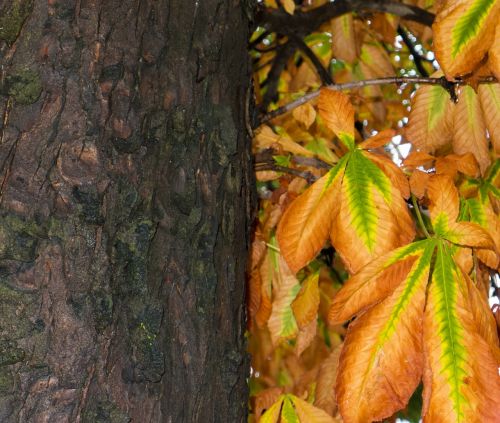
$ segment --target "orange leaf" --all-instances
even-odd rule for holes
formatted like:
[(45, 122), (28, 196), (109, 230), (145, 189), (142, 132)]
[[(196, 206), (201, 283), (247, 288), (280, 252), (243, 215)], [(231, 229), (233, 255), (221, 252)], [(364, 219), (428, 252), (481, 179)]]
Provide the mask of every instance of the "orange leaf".
[(334, 349), (321, 365), (318, 375), (315, 397), (315, 406), (321, 408), (331, 415), (335, 415), (337, 409), (337, 405), (335, 399), (335, 384), (337, 376), (339, 359), (343, 344), (341, 344)]
[(495, 76), (500, 82), (500, 23), (497, 23), (495, 32), (495, 36), (494, 41), (489, 51), (489, 61), (488, 63), (491, 70)]
[(472, 153), (475, 157), (479, 165), (482, 174), (484, 174), (491, 161), (489, 156), (488, 141), (486, 137), (486, 127), (483, 116), (478, 97), (473, 88), (469, 86), (463, 86), (459, 95), (458, 103), (454, 105), (453, 120), (453, 151), (458, 154)]
[(423, 420), (431, 422), (461, 422), (473, 423), (496, 422), (500, 413), (500, 379), (498, 375), (498, 364), (494, 353), (485, 339), (484, 330), (478, 329), (478, 322), (470, 310), (469, 291), (460, 271), (450, 261), (444, 253), (445, 247), (440, 245), (440, 251), (437, 255), (432, 281), (429, 286), (424, 321), (424, 349), (426, 364), (424, 375), (424, 393)]
[(425, 193), (430, 176), (428, 173), (420, 171), (418, 169), (413, 171), (411, 175), (409, 180), (411, 192), (419, 199), (423, 197)]
[(500, 354), (499, 341), (495, 318), (494, 317), (491, 311), (488, 303), (484, 295), (482, 295), (474, 283), (464, 271), (462, 271), (462, 275), (466, 283), (468, 290), (468, 299), (470, 303), (469, 308), (473, 314), (476, 326), (478, 332), (486, 342), (495, 357), (498, 364), (500, 365)]
[(444, 175), (435, 175), (430, 178), (428, 186), (428, 196), (430, 201), (429, 210), (434, 227), (440, 218), (444, 219), (445, 226), (457, 220), (459, 211), (459, 198), (457, 189), (450, 178)]
[(333, 175), (332, 171), (341, 166), (339, 164), (334, 169), (314, 183), (287, 208), (278, 225), (277, 237), (282, 254), (285, 258), (290, 268), (295, 273), (311, 261), (321, 249), (327, 239), (331, 223), (331, 217), (338, 211), (338, 204), (337, 193), (339, 189), (336, 180), (344, 171), (339, 169), (338, 175)]
[(415, 150), (410, 153), (406, 159), (404, 159), (403, 163), (405, 167), (413, 168), (421, 166), (428, 167), (435, 159), (435, 157), (425, 152), (421, 151), (415, 151)]
[[(298, 328), (291, 308), (291, 304), (295, 298), (300, 287), (298, 281), (290, 272), (282, 276), (280, 283), (276, 290), (276, 293), (273, 297), (271, 314), (268, 321), (268, 326), (274, 347), (285, 340), (295, 337), (298, 332)], [(286, 266), (283, 260), (282, 266)]]
[(314, 108), (310, 103), (306, 103), (294, 109), (292, 113), (294, 118), (300, 123), (304, 125), (307, 130), (314, 122), (316, 118), (316, 112)]
[(371, 159), (389, 178), (394, 186), (400, 191), (402, 197), (408, 199), (410, 196), (410, 192), (409, 183), (406, 177), (400, 168), (391, 160), (387, 157), (379, 154), (368, 153), (365, 155)]
[[(450, 116), (452, 104), (448, 93), (445, 89), (438, 85), (427, 85), (419, 87), (411, 101), (411, 109), (407, 126), (405, 129), (405, 136), (414, 145), (422, 151), (431, 153), (450, 142), (452, 138), (450, 120)], [(435, 74), (432, 76), (440, 76)]]
[(491, 46), (493, 42), (500, 4), (498, 1), (486, 1), (472, 0), (468, 1), (460, 0), (447, 0), (438, 12), (432, 27), (434, 34), (433, 44), (436, 57), (448, 79), (467, 74), (474, 70)]
[[(422, 248), (418, 242), (402, 247), (375, 259), (364, 267), (357, 273), (346, 281), (342, 288), (334, 297), (328, 315), (328, 321), (330, 325), (340, 324), (348, 320), (361, 311), (380, 301), (393, 291), (407, 275), (416, 259), (422, 252)], [(401, 256), (405, 258), (400, 260)]]
[[(478, 88), (478, 93), (483, 114), (490, 138), (494, 147), (496, 154), (500, 156), (500, 83), (494, 84), (480, 84)], [(500, 45), (500, 40), (496, 43)], [(500, 29), (498, 35), (500, 38)], [(499, 29), (500, 25), (498, 25)]]
[(308, 277), (306, 279), (302, 284), (302, 288), (297, 296), (291, 306), (294, 313), (295, 318), (300, 329), (302, 329), (309, 325), (313, 320), (316, 324), (315, 318), (317, 314), (320, 300), (318, 283), (319, 273), (316, 272)]
[(384, 146), (390, 142), (395, 135), (396, 137), (396, 131), (392, 129), (386, 129), (379, 132), (375, 135), (369, 138), (358, 144), (358, 147), (364, 149), (373, 149)]
[(332, 47), (332, 52), (335, 58), (336, 58), (349, 63), (353, 63), (357, 58), (360, 51), (360, 47), (358, 43), (354, 26), (354, 22), (352, 13), (348, 13), (337, 18), (331, 19)]
[(253, 399), (253, 411), (256, 421), (260, 421), (259, 420), (263, 412), (271, 407), (278, 399), (283, 392), (283, 388), (276, 387), (272, 387), (264, 390), (257, 393)]
[(323, 88), (320, 92), (318, 103), (319, 112), (327, 127), (339, 137), (348, 147), (353, 148), (354, 146), (354, 109), (350, 101), (348, 96), (341, 92)]
[(304, 327), (299, 330), (297, 337), (294, 351), (297, 356), (299, 356), (308, 348), (315, 337), (317, 332), (317, 316), (314, 316), (312, 320)]
[[(385, 196), (368, 181), (364, 181), (361, 174), (350, 160), (342, 185), (340, 193), (340, 210), (333, 222), (330, 234), (331, 240), (350, 273), (355, 273), (374, 258), (411, 241), (414, 236), (414, 224), (408, 212), (407, 206), (402, 197), (402, 193), (393, 185), (389, 185), (390, 201), (387, 201)], [(361, 198), (361, 184), (366, 184), (367, 195)], [(363, 152), (367, 157), (371, 157), (368, 152)], [(369, 209), (370, 213), (366, 213)]]
[(261, 292), (262, 286), (260, 274), (259, 269), (255, 269), (251, 272), (248, 284), (247, 303), (248, 310), (249, 316), (248, 320), (250, 324), (256, 315), (260, 307), (261, 301)]
[(294, 396), (293, 398), (293, 402), (297, 414), (301, 423), (334, 423), (337, 421), (335, 419), (326, 413), (322, 409), (315, 407), (307, 402), (299, 398)]
[(445, 238), (454, 243), (465, 246), (480, 248), (494, 249), (495, 245), (493, 240), (489, 234), (482, 227), (475, 223), (469, 222), (454, 222), (449, 224), (448, 231), (444, 236)]
[(420, 335), (423, 329), (422, 324), (428, 275), (430, 268), (430, 261), (434, 248), (431, 247), (415, 262), (404, 283), (400, 284), (390, 296), (357, 318), (350, 324), (340, 359), (336, 390), (340, 412), (346, 422), (359, 423), (378, 421), (390, 416), (405, 406), (420, 381), (423, 367), (422, 340)]
[(385, 50), (381, 44), (375, 43), (366, 43), (362, 46), (361, 55), (361, 59), (364, 64), (369, 68), (372, 74), (375, 78), (384, 77), (394, 76), (395, 74), (394, 69), (391, 63), (390, 58), (388, 54)]

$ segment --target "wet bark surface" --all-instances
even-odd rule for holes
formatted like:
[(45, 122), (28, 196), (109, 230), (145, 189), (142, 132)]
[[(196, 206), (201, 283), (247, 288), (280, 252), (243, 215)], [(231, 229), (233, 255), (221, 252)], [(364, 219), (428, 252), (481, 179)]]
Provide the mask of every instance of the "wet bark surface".
[(244, 351), (244, 275), (250, 211), (251, 162), (245, 124), (245, 101), (250, 73), (246, 51), (250, 7), (240, 0), (47, 0), (0, 0), (0, 281), (0, 422), (245, 422), (247, 361)]

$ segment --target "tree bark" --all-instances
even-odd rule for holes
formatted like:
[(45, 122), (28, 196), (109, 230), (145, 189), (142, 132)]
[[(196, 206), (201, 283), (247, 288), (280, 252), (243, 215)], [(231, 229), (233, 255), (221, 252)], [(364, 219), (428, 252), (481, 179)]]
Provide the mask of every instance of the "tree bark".
[(246, 50), (251, 10), (250, 0), (0, 0), (0, 311), (0, 422), (112, 422), (246, 422), (248, 362), (244, 342), (244, 278), (251, 214), (251, 173), (250, 144), (244, 125), (250, 70)]

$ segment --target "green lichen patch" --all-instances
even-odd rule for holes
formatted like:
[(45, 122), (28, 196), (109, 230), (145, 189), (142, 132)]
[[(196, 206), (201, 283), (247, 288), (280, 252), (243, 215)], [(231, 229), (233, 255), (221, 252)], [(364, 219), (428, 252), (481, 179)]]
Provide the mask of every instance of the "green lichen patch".
[(0, 341), (0, 367), (1, 367), (17, 363), (23, 360), (25, 356), (25, 351), (21, 349), (16, 347), (14, 343), (6, 341)]
[(10, 369), (6, 368), (0, 368), (0, 395), (3, 395), (11, 393), (13, 389), (14, 385), (14, 378)]
[(33, 0), (15, 0), (0, 11), (0, 40), (6, 41), (9, 45), (15, 42), (25, 21), (32, 11), (33, 5)]
[(12, 215), (8, 215), (0, 217), (0, 259), (9, 259), (24, 262), (30, 262), (34, 260), (38, 243), (37, 237), (40, 235), (40, 230), (34, 222), (27, 222)]
[(83, 423), (129, 423), (131, 420), (124, 411), (120, 410), (117, 406), (109, 401), (97, 401), (90, 406), (83, 414), (83, 418), (82, 419)]
[(37, 101), (42, 91), (42, 85), (40, 77), (38, 73), (31, 69), (23, 69), (6, 76), (2, 87), (0, 87), (0, 92), (5, 95), (6, 94), (14, 98), (17, 103), (26, 105), (31, 104)]

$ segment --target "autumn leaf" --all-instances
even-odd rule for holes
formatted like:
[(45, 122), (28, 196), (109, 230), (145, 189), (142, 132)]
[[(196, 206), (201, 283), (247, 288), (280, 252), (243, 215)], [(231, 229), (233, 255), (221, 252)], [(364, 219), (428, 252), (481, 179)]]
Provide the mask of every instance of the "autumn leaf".
[(303, 124), (306, 129), (310, 127), (314, 122), (316, 118), (316, 112), (314, 108), (309, 102), (305, 104), (300, 106), (293, 110), (292, 114), (295, 119), (302, 124)]
[(339, 188), (337, 181), (341, 179), (346, 165), (346, 159), (343, 159), (330, 171), (312, 185), (289, 206), (282, 217), (278, 226), (277, 237), (281, 251), (292, 271), (296, 272), (313, 259), (323, 246), (328, 237), (331, 225), (330, 218), (338, 212), (337, 195)]
[(281, 395), (275, 404), (267, 411), (263, 415), (259, 423), (271, 423), (278, 422), (278, 418), (281, 423), (336, 423), (336, 420), (322, 410), (295, 396), (291, 394)]
[[(477, 309), (484, 313), (488, 307), (485, 298), (475, 294), (472, 286), (453, 259), (453, 251), (463, 245), (491, 248), (493, 241), (484, 229), (474, 223), (457, 222), (459, 207), (457, 189), (446, 176), (434, 176), (429, 184), (430, 211), (435, 237), (402, 247), (375, 260), (349, 279), (333, 300), (329, 316), (330, 323), (335, 323), (359, 315), (349, 327), (340, 359), (336, 390), (341, 414), (346, 422), (364, 422), (382, 419), (405, 407), (423, 372), (424, 390), (424, 419), (431, 421), (470, 422), (492, 421), (500, 406), (500, 380), (496, 363), (498, 355), (498, 340), (493, 318), (483, 319)], [(476, 342), (481, 356), (475, 361)], [(471, 291), (473, 302), (467, 300)], [(419, 334), (424, 333), (423, 343)]]
[(334, 91), (327, 89), (322, 89), (319, 96), (318, 105), (320, 116), (324, 120), (327, 127), (338, 136), (345, 145), (350, 149), (354, 148), (354, 109), (351, 104), (349, 98), (344, 94), (338, 91)]
[(370, 69), (370, 73), (376, 78), (393, 76), (395, 74), (394, 69), (391, 63), (390, 58), (383, 46), (378, 43), (366, 43), (362, 46), (360, 58), (362, 62)]
[(280, 256), (280, 265), (285, 271), (281, 278), (279, 285), (276, 287), (275, 294), (273, 294), (272, 309), (268, 322), (268, 326), (273, 344), (277, 345), (285, 340), (293, 338), (298, 334), (298, 327), (291, 305), (300, 289), (300, 284), (293, 274), (287, 270), (287, 265)]
[(317, 407), (322, 409), (331, 415), (335, 415), (337, 405), (333, 394), (338, 371), (338, 362), (343, 344), (336, 347), (322, 363), (319, 372), (317, 382), (316, 392), (314, 405)]
[(500, 154), (500, 84), (496, 83), (497, 84), (480, 84), (478, 88), (478, 92), (481, 108), (489, 135), (496, 154)]
[(405, 129), (405, 135), (412, 144), (422, 151), (431, 153), (452, 141), (452, 130), (450, 118), (452, 104), (448, 93), (445, 89), (438, 85), (426, 85), (418, 88), (412, 100), (412, 104), (407, 126)]
[(348, 13), (331, 20), (332, 44), (332, 52), (335, 58), (351, 63), (352, 63), (357, 59), (360, 50), (354, 26), (353, 14)]
[(494, 39), (494, 41), (489, 51), (489, 66), (492, 72), (499, 81), (500, 79), (500, 23), (497, 22)]
[(438, 12), (432, 28), (434, 33), (434, 48), (437, 59), (447, 78), (450, 79), (470, 73), (483, 58), (493, 43), (495, 32), (495, 27), (497, 23), (500, 10), (500, 2), (493, 0), (473, 0), (469, 1), (457, 0), (446, 0)]
[(295, 4), (294, 0), (282, 0), (283, 7), (288, 14), (293, 15), (293, 14), (295, 10)]
[(479, 99), (473, 88), (469, 86), (464, 86), (459, 94), (458, 103), (454, 105), (453, 120), (453, 141), (452, 143), (454, 152), (458, 154), (472, 153), (476, 158), (483, 175), (491, 162), (489, 155), (488, 140), (486, 136), (486, 128), (480, 104)]
[[(374, 257), (412, 240), (414, 235), (414, 226), (402, 196), (409, 193), (406, 182), (405, 193), (401, 193), (382, 169), (373, 162), (377, 160), (373, 154), (359, 150), (354, 150), (344, 156), (340, 163), (295, 200), (285, 212), (278, 226), (277, 236), (281, 250), (291, 269), (295, 272), (312, 260), (326, 241), (329, 232), (332, 243), (351, 272), (355, 272)], [(384, 165), (393, 172), (393, 168), (386, 164)]]
[(434, 245), (429, 243), (415, 262), (404, 280), (385, 300), (371, 308), (359, 317), (350, 325), (340, 359), (336, 390), (341, 414), (346, 422), (366, 422), (377, 421), (390, 416), (400, 409), (404, 408), (420, 380), (423, 367), (422, 343), (421, 334), (423, 329), (422, 324), (425, 301), (425, 293)]
[(500, 414), (500, 379), (498, 375), (498, 366), (491, 348), (479, 333), (466, 298), (464, 279), (451, 257), (449, 247), (445, 244), (439, 242), (435, 260), (435, 266), (427, 297), (424, 325), (424, 336), (425, 364), (428, 370), (424, 374), (424, 399), (423, 416), (425, 420), (434, 421), (462, 422), (494, 422)]
[(331, 241), (350, 272), (354, 273), (373, 258), (412, 240), (414, 235), (414, 227), (407, 208), (402, 196), (406, 194), (401, 192), (392, 182), (387, 174), (372, 160), (375, 155), (359, 150), (355, 150), (348, 155), (349, 160), (341, 182), (338, 201), (341, 210), (334, 217), (330, 234)]
[(320, 299), (319, 296), (319, 290), (318, 283), (319, 275), (317, 271), (304, 280), (300, 291), (291, 306), (296, 320), (299, 327), (302, 329), (308, 325), (314, 320), (317, 314)]

